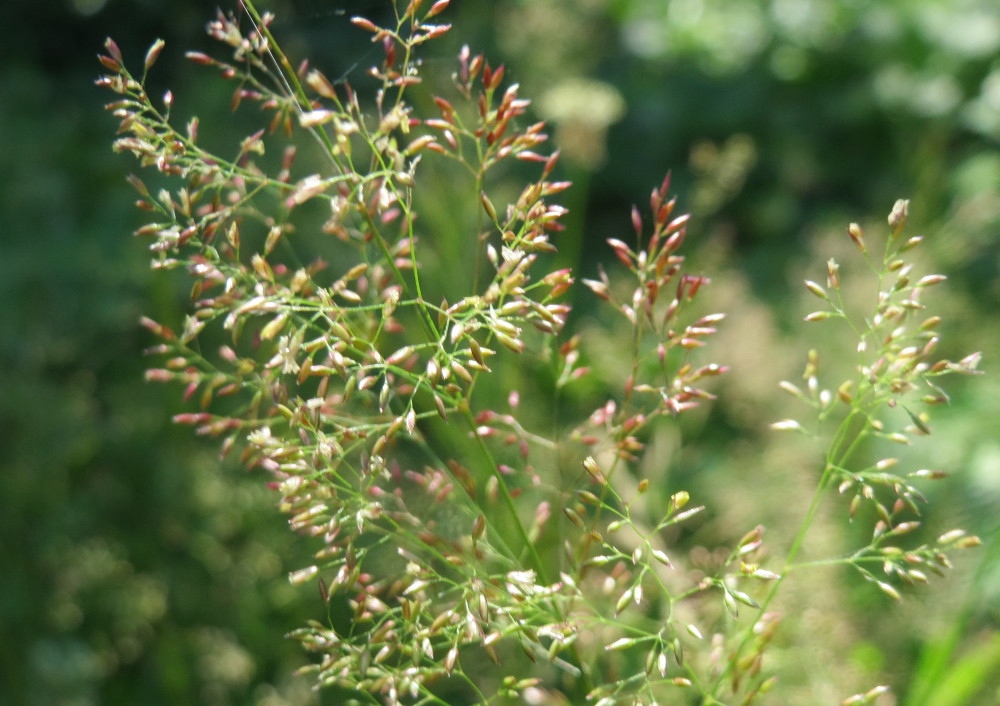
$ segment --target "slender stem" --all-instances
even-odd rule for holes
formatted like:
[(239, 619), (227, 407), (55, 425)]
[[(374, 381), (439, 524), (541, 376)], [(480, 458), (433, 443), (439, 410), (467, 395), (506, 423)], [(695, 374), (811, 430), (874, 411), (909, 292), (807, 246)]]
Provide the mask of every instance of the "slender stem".
[(532, 567), (537, 572), (543, 583), (551, 583), (545, 564), (541, 559), (518, 514), (514, 499), (493, 455), (490, 451), (481, 437), (475, 433), (476, 425), (470, 409), (464, 404), (460, 410), (464, 420), (472, 433), (477, 445), (489, 467), (491, 475), (495, 478), (506, 509), (514, 524), (519, 538), (530, 558)]

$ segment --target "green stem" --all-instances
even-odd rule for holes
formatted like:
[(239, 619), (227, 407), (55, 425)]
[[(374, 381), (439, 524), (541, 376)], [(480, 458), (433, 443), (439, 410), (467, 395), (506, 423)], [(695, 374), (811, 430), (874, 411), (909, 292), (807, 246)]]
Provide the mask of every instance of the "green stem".
[(551, 582), (548, 572), (518, 515), (515, 503), (512, 495), (494, 457), (481, 437), (475, 433), (476, 424), (471, 412), (467, 405), (462, 405), (461, 413), (470, 430), (477, 445), (488, 465), (491, 475), (495, 478), (506, 509), (514, 523), (518, 536), (530, 558), (532, 568), (536, 571), (542, 582), (547, 584)]

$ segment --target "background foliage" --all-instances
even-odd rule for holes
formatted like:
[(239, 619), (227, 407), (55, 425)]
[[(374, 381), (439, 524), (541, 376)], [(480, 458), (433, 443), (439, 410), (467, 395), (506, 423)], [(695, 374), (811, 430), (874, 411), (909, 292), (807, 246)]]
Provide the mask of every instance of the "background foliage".
[[(565, 199), (581, 240), (564, 244), (562, 257), (590, 275), (597, 243), (627, 231), (627, 210), (671, 167), (684, 205), (693, 210), (694, 259), (713, 279), (711, 309), (730, 312), (716, 354), (733, 368), (713, 410), (662, 433), (660, 457), (678, 483), (726, 510), (683, 539), (691, 552), (704, 552), (756, 520), (776, 527), (813, 481), (796, 450), (764, 429), (787, 408), (775, 382), (797, 375), (806, 347), (790, 326), (808, 310), (798, 282), (821, 276), (826, 257), (850, 246), (841, 229), (850, 220), (880, 221), (895, 197), (912, 198), (911, 223), (928, 234), (929, 268), (949, 275), (945, 356), (982, 348), (989, 372), (1000, 334), (995, 312), (1000, 301), (1000, 10), (990, 0), (898, 0), (880, 3), (689, 0), (508, 0), (458, 3), (449, 13), (455, 36), (502, 62), (553, 125), (576, 189)], [(4, 488), (0, 501), (0, 704), (303, 704), (323, 701), (287, 675), (305, 660), (295, 645), (278, 637), (318, 609), (319, 598), (289, 586), (284, 577), (309, 551), (296, 545), (260, 481), (230, 465), (220, 474), (214, 446), (168, 424), (180, 406), (178, 390), (143, 383), (141, 349), (151, 341), (136, 323), (140, 312), (168, 321), (186, 297), (183, 282), (149, 273), (146, 252), (126, 236), (138, 221), (122, 172), (133, 167), (109, 151), (113, 120), (103, 118), (94, 57), (109, 34), (136, 60), (156, 36), (168, 40), (155, 76), (219, 131), (228, 121), (228, 89), (181, 59), (184, 50), (210, 48), (201, 30), (211, 11), (200, 3), (78, 0), (53, 7), (17, 0), (8, 7), (9, 31), (0, 52), (0, 465)], [(960, 572), (893, 607), (869, 591), (852, 591), (839, 573), (821, 575), (801, 590), (822, 595), (829, 610), (797, 615), (785, 638), (799, 647), (782, 655), (802, 691), (794, 703), (830, 703), (864, 685), (887, 679), (905, 704), (996, 704), (1000, 666), (1000, 544), (996, 509), (1000, 503), (999, 384), (993, 374), (954, 391), (952, 407), (939, 417), (932, 443), (914, 451), (922, 465), (954, 471), (957, 479), (939, 492), (928, 532), (958, 523), (983, 536), (985, 545)], [(272, 2), (286, 51), (353, 80), (376, 57), (348, 17), (379, 12), (382, 2)], [(427, 67), (449, 72), (455, 52), (440, 48)]]

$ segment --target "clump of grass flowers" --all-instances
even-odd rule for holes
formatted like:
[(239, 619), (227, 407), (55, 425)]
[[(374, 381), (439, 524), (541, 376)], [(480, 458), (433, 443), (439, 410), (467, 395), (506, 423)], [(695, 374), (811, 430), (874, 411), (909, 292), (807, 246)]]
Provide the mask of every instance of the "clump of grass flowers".
[[(705, 387), (727, 367), (704, 360), (703, 350), (724, 315), (698, 311), (698, 292), (710, 281), (684, 270), (685, 215), (676, 214), (668, 179), (652, 191), (648, 215), (633, 209), (631, 243), (611, 238), (610, 251), (623, 267), (582, 283), (621, 317), (630, 334), (621, 347), (625, 381), (587, 412), (567, 402), (588, 377), (588, 338), (565, 333), (574, 273), (552, 265), (564, 209), (553, 199), (570, 184), (553, 179), (559, 154), (546, 151), (544, 125), (528, 120), (528, 103), (497, 67), (463, 47), (448, 91), (426, 86), (418, 50), (450, 29), (438, 19), (449, 1), (399, 3), (393, 27), (353, 18), (382, 50), (370, 92), (331, 79), (304, 63), (295, 70), (270, 32), (271, 17), (245, 2), (246, 18), (219, 13), (208, 32), (233, 50), (231, 59), (187, 55), (234, 83), (233, 104), (257, 103), (266, 125), (237, 142), (229, 154), (201, 147), (197, 117), (176, 128), (172, 93), (155, 100), (146, 93), (146, 76), (164, 47), (153, 43), (138, 77), (130, 72), (114, 41), (107, 41), (100, 84), (119, 95), (107, 108), (122, 122), (114, 150), (131, 153), (168, 185), (157, 190), (130, 176), (149, 221), (136, 232), (150, 243), (154, 268), (183, 270), (192, 281), (191, 308), (180, 330), (143, 318), (159, 340), (149, 380), (180, 382), (197, 409), (175, 419), (222, 441), (222, 450), (267, 473), (291, 528), (316, 544), (315, 562), (290, 573), (293, 584), (316, 582), (328, 615), (290, 633), (317, 657), (305, 672), (365, 703), (486, 704), (512, 699), (531, 704), (750, 704), (781, 684), (763, 660), (782, 618), (768, 609), (785, 580), (818, 561), (796, 563), (817, 510), (836, 490), (851, 497), (849, 515), (871, 507), (872, 539), (841, 561), (894, 598), (899, 583), (922, 583), (949, 566), (947, 552), (978, 543), (958, 529), (919, 547), (905, 542), (919, 522), (920, 484), (945, 475), (930, 469), (905, 471), (889, 456), (868, 467), (860, 448), (872, 437), (902, 444), (931, 431), (925, 407), (947, 400), (938, 376), (975, 372), (978, 354), (955, 363), (934, 360), (939, 319), (926, 316), (922, 297), (942, 276), (916, 277), (906, 258), (921, 240), (904, 236), (906, 202), (895, 205), (883, 257), (873, 260), (858, 226), (848, 231), (880, 285), (873, 312), (856, 316), (841, 297), (839, 264), (829, 262), (826, 285), (806, 283), (825, 306), (806, 320), (843, 320), (860, 342), (853, 379), (826, 386), (819, 382), (819, 353), (810, 354), (803, 386), (782, 385), (810, 408), (810, 420), (780, 421), (774, 427), (813, 433), (826, 450), (815, 496), (783, 561), (763, 552), (763, 526), (752, 528), (707, 569), (672, 549), (676, 529), (704, 511), (683, 488), (658, 488), (637, 475), (651, 429), (714, 397)], [(845, 703), (871, 703), (885, 688), (877, 687)], [(441, 228), (443, 206), (455, 228)], [(516, 190), (507, 186), (533, 168)]]

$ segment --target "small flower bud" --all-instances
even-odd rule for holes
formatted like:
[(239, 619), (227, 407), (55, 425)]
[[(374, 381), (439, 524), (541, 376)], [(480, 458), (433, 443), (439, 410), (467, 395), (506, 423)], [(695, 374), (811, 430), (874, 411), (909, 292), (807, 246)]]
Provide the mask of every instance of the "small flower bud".
[(826, 320), (836, 316), (836, 312), (824, 311), (817, 311), (809, 314), (804, 317), (805, 322), (814, 322)]
[(901, 601), (901, 596), (897, 589), (887, 583), (880, 581), (875, 582), (879, 589), (892, 598), (897, 601)]
[(822, 299), (827, 300), (828, 296), (825, 290), (817, 283), (813, 281), (809, 280), (805, 280), (805, 285), (807, 289), (816, 296)]
[(378, 32), (379, 28), (369, 20), (363, 17), (357, 16), (351, 19), (352, 24), (360, 28), (373, 33)]
[(615, 613), (616, 615), (620, 614), (633, 599), (633, 589), (629, 588), (621, 594), (616, 603), (615, 608)]
[(633, 205), (631, 212), (631, 219), (633, 230), (637, 235), (641, 235), (643, 227), (641, 215), (637, 207)]
[(318, 573), (318, 567), (314, 565), (289, 573), (289, 580), (292, 585), (299, 585), (309, 580)]
[(486, 528), (486, 519), (484, 515), (479, 514), (474, 522), (472, 533), (473, 540), (479, 540), (483, 535)]
[(888, 223), (894, 236), (898, 235), (905, 226), (906, 221), (908, 214), (909, 201), (904, 199), (898, 199), (895, 203), (888, 217)]
[(863, 238), (863, 232), (859, 224), (855, 223), (851, 223), (848, 228), (848, 233), (851, 239), (861, 252), (865, 254), (866, 250)]
[(829, 287), (833, 289), (839, 288), (840, 281), (839, 278), (839, 265), (832, 257), (827, 264), (827, 282)]
[(445, 10), (449, 4), (451, 0), (438, 0), (432, 5), (425, 18), (426, 19), (431, 18), (439, 14)]
[(625, 649), (637, 643), (636, 639), (630, 638), (621, 638), (605, 646), (605, 650), (612, 651), (616, 651)]
[(671, 496), (669, 504), (669, 511), (673, 512), (686, 506), (690, 499), (690, 494), (686, 491), (679, 491)]
[(933, 274), (922, 277), (916, 284), (915, 287), (925, 287), (940, 283), (946, 280), (946, 276), (938, 274)]
[(147, 72), (154, 64), (165, 46), (165, 42), (161, 39), (157, 39), (150, 47), (146, 54), (144, 67)]
[(485, 211), (489, 218), (493, 221), (497, 221), (497, 213), (491, 201), (484, 191), (481, 195), (481, 202)]

